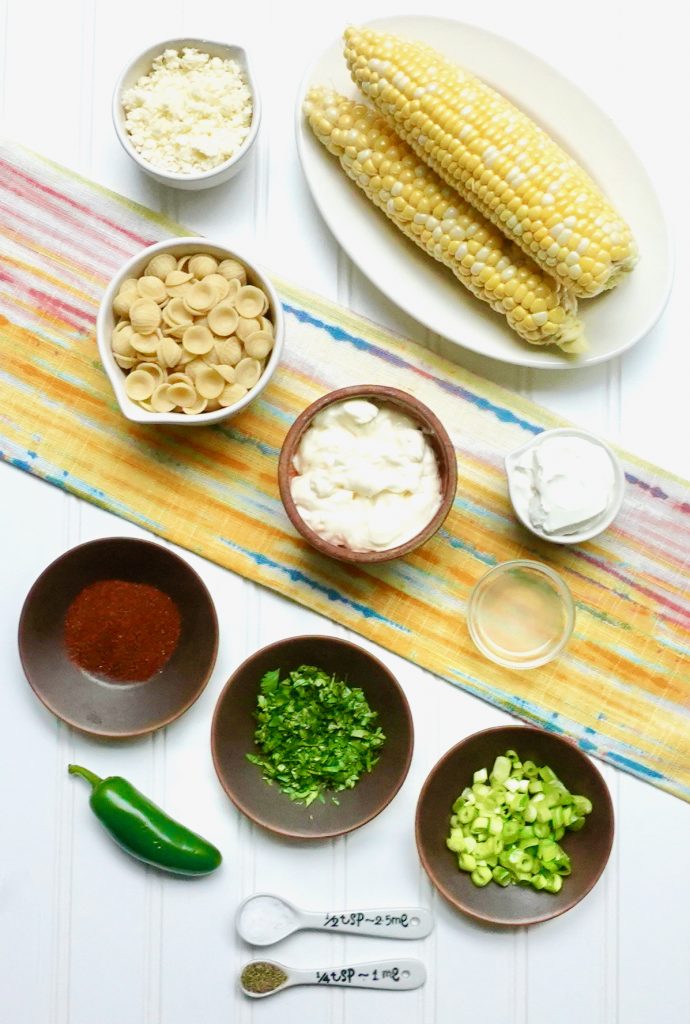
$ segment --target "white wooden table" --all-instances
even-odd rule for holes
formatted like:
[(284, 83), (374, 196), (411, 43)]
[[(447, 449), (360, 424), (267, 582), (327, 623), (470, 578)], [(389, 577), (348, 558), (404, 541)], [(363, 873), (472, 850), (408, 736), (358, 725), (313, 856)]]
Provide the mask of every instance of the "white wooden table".
[[(0, 469), (1, 608), (0, 763), (0, 1020), (11, 1024), (217, 1024), (290, 1020), (403, 1024), (476, 1020), (509, 1024), (682, 1024), (690, 1019), (690, 888), (687, 871), (690, 819), (689, 806), (610, 768), (603, 769), (616, 806), (617, 838), (605, 876), (586, 900), (563, 918), (530, 930), (492, 933), (457, 915), (435, 896), (417, 861), (413, 833), (414, 806), (421, 782), (436, 759), (461, 736), (508, 717), (384, 651), (383, 656), (406, 690), (416, 718), (416, 750), (408, 780), (393, 804), (375, 821), (345, 839), (314, 845), (287, 845), (252, 827), (227, 801), (214, 776), (208, 742), (212, 708), (228, 674), (246, 655), (267, 642), (301, 631), (342, 632), (325, 620), (210, 564), (186, 555), (210, 587), (221, 618), (221, 646), (216, 670), (204, 695), (185, 717), (155, 737), (114, 746), (77, 736), (43, 709), (23, 680), (16, 649), (16, 623), (25, 592), (44, 566), (71, 545), (96, 537), (139, 533), (132, 526), (3, 465)], [(419, 10), (419, 3), (353, 0), (346, 4), (155, 0), (0, 1), (0, 125), (4, 134), (255, 256), (275, 271), (425, 342), (438, 344), (379, 295), (344, 258), (317, 215), (301, 176), (293, 138), (293, 100), (306, 63), (349, 21)], [(686, 37), (671, 0), (659, 0), (641, 14), (630, 4), (583, 0), (578, 5), (494, 0), (466, 16), (543, 55), (597, 99), (636, 146), (666, 204), (677, 239), (690, 230), (687, 133), (681, 126), (679, 97), (687, 82)], [(242, 42), (252, 50), (263, 95), (264, 115), (256, 167), (225, 187), (197, 195), (167, 192), (139, 174), (118, 147), (109, 118), (110, 94), (116, 75), (130, 54), (155, 41), (187, 33)], [(453, 358), (686, 475), (690, 475), (686, 412), (690, 359), (685, 311), (690, 265), (687, 244), (678, 251), (676, 295), (654, 332), (623, 360), (575, 374), (513, 370), (458, 351)], [(438, 925), (430, 938), (418, 945), (310, 934), (294, 937), (275, 949), (276, 958), (302, 967), (395, 954), (422, 956), (430, 973), (425, 989), (409, 994), (299, 990), (253, 1005), (236, 991), (237, 970), (250, 954), (233, 933), (233, 915), (240, 898), (257, 889), (274, 890), (312, 907), (421, 902), (432, 905)], [(125, 774), (176, 815), (216, 840), (226, 854), (224, 870), (199, 883), (163, 878), (118, 853), (91, 818), (85, 789), (66, 774), (71, 759), (104, 774)], [(463, 16), (453, 0), (430, 0), (426, 13)]]

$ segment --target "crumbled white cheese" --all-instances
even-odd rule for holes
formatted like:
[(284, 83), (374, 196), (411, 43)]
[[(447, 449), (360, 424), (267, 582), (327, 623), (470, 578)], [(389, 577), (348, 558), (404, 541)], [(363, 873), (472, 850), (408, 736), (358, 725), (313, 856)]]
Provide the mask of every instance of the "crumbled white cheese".
[(146, 162), (159, 169), (184, 174), (194, 174), (210, 170), (227, 160), (238, 150), (248, 135), (252, 117), (252, 96), (245, 76), (236, 61), (213, 57), (194, 48), (184, 48), (181, 53), (173, 49), (167, 50), (153, 61), (151, 70), (122, 95), (126, 129), (136, 150)]

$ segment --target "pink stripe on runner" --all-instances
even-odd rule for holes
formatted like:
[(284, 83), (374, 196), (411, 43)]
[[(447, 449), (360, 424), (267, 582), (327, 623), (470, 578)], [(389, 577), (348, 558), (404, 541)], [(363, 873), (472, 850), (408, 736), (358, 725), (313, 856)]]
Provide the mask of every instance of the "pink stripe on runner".
[[(669, 495), (656, 485), (652, 485), (630, 473), (626, 471), (626, 481), (630, 484), (640, 488), (655, 498), (665, 500), (669, 500)], [(678, 511), (684, 515), (690, 515), (690, 503), (684, 502), (678, 502), (671, 499), (671, 507)]]
[(640, 593), (652, 599), (659, 604), (677, 613), (684, 622), (690, 623), (690, 609), (682, 606), (671, 600), (660, 593), (632, 580), (623, 573), (580, 548), (576, 554), (584, 560), (616, 578)]
[[(83, 285), (84, 278), (94, 274), (94, 257), (88, 262), (82, 262), (90, 253), (70, 253), (70, 258), (74, 264), (74, 268), (70, 270), (59, 260), (60, 254), (48, 253), (43, 256), (47, 264), (55, 268), (59, 268), (61, 274)], [(34, 241), (28, 229), (35, 227), (33, 222), (7, 207), (0, 200), (0, 227), (5, 229), (16, 237), (17, 233), (17, 225), (26, 230), (26, 244), (31, 245)], [(56, 232), (45, 223), (41, 225), (43, 237), (47, 236), (58, 245), (66, 247), (73, 246), (73, 238)], [(108, 281), (111, 272), (109, 267), (97, 270), (102, 282), (94, 281), (94, 285), (98, 287)], [(1, 217), (5, 213), (9, 213), (14, 219), (14, 223)], [(16, 240), (21, 244), (25, 241), (23, 236)], [(31, 268), (27, 273), (35, 272), (36, 268)], [(36, 251), (37, 257), (43, 255)]]
[(64, 314), (67, 313), (82, 320), (92, 327), (95, 322), (95, 314), (83, 311), (59, 298), (22, 283), (19, 279), (15, 278), (0, 266), (0, 281), (3, 281), (13, 289), (20, 291), (26, 297), (37, 302), (42, 312), (58, 318), (76, 330), (83, 330), (83, 325), (67, 318)]
[[(104, 251), (95, 252), (93, 244), (90, 247), (80, 243), (86, 241), (87, 233), (77, 220), (73, 225), (64, 222), (64, 232), (53, 222), (42, 221), (38, 226), (35, 221), (24, 215), (11, 205), (6, 205), (0, 201), (0, 210), (9, 218), (5, 226), (11, 232), (13, 223), (19, 223), (25, 228), (34, 229), (37, 239), (47, 236), (55, 242), (58, 247), (63, 246), (80, 254), (80, 258), (86, 262), (80, 267), (86, 275), (96, 261), (103, 266), (104, 275), (108, 276), (119, 262), (129, 257), (128, 251), (116, 249), (100, 236), (96, 236), (96, 242), (103, 248), (114, 249), (114, 255)], [(23, 194), (14, 190), (14, 194), (23, 199), (28, 198)], [(60, 255), (59, 251), (51, 257), (55, 261)], [(8, 187), (7, 192), (12, 193), (12, 189)]]
[(80, 203), (70, 197), (31, 177), (16, 166), (5, 161), (0, 156), (0, 166), (25, 182), (34, 190), (39, 191), (68, 205), (120, 234), (142, 246), (147, 246), (157, 239), (147, 239), (96, 212), (91, 208)]

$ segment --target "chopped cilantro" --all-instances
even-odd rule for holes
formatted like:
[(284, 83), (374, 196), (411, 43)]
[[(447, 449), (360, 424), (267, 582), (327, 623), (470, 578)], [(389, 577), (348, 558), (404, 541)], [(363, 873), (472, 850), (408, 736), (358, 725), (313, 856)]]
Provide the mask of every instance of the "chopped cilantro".
[(261, 681), (255, 714), (257, 722), (254, 739), (259, 752), (247, 754), (247, 759), (261, 767), (266, 782), (274, 782), (292, 799), (309, 805), (317, 798), (324, 802), (324, 791), (336, 792), (354, 787), (364, 773), (371, 771), (378, 761), (378, 750), (386, 740), (383, 731), (376, 724), (377, 712), (371, 710), (361, 689), (353, 687), (315, 667), (302, 666), (281, 680), (279, 670), (267, 672)]

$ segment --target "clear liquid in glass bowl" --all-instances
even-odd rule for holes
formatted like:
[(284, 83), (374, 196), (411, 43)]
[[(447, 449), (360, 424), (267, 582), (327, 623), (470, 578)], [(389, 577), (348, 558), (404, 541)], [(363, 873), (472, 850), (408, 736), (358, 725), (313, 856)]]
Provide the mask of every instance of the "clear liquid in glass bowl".
[(525, 560), (516, 560), (497, 565), (478, 581), (471, 594), (468, 610), (468, 628), (475, 645), (489, 659), (503, 666), (520, 669), (534, 668), (546, 664), (561, 653), (572, 634), (575, 616), (574, 603), (568, 587), (557, 573), (542, 563)]

